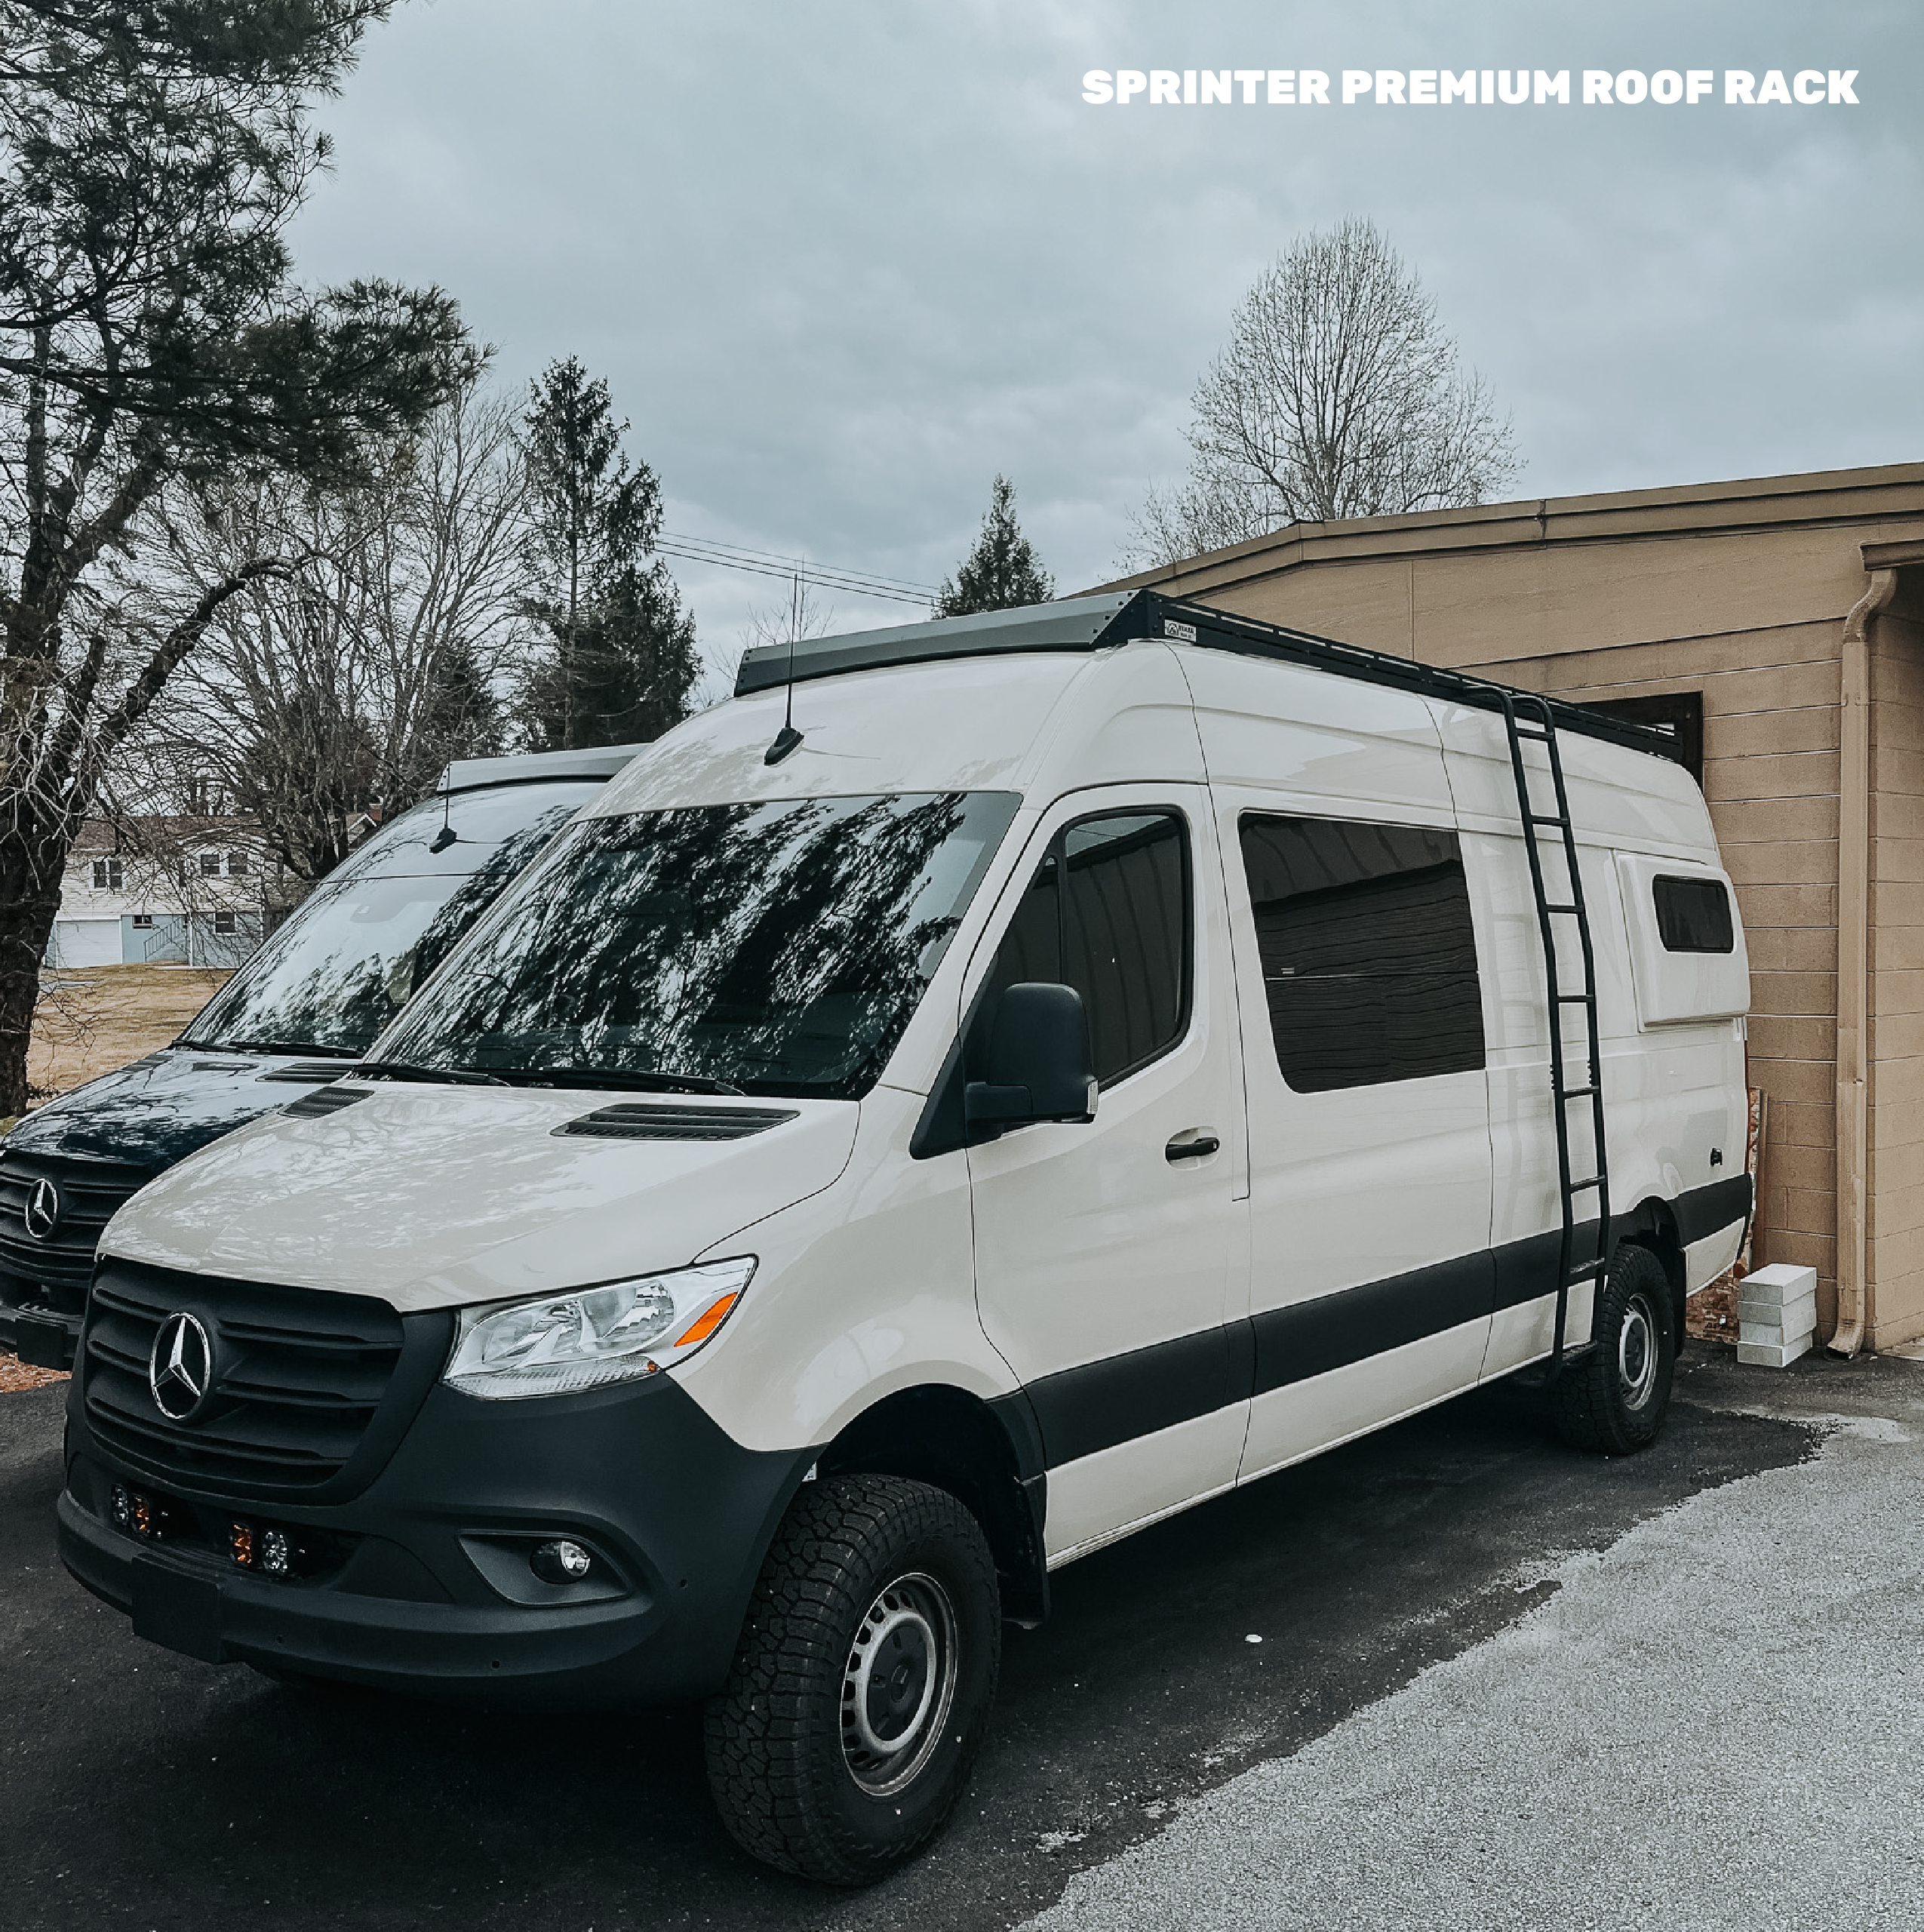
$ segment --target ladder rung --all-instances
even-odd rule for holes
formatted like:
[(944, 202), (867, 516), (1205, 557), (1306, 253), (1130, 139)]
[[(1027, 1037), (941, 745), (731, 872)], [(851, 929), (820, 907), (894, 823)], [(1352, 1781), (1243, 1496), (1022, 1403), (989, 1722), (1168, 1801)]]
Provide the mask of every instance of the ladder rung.
[(1517, 737), (1547, 743), (1551, 736), (1547, 732), (1527, 729), (1518, 724), (1514, 728), (1514, 734)]
[(1569, 1183), (1566, 1192), (1572, 1193), (1597, 1189), (1603, 1185), (1605, 1177), (1600, 1175), (1583, 1180)]
[(1575, 904), (1552, 903), (1546, 902), (1543, 909), (1547, 912), (1556, 914), (1578, 915), (1582, 909)]
[(1534, 825), (1551, 825), (1567, 829), (1572, 827), (1572, 821), (1566, 817), (1557, 815), (1531, 814), (1529, 823)]
[(1588, 1262), (1573, 1263), (1570, 1274), (1566, 1278), (1568, 1283), (1573, 1285), (1577, 1282), (1599, 1275), (1604, 1272), (1606, 1265), (1602, 1257)]
[(1558, 1097), (1566, 1101), (1574, 1099), (1593, 1096), (1600, 1090), (1593, 1084), (1575, 1088), (1557, 1089)]
[(1559, 993), (1555, 997), (1560, 1003), (1593, 1004), (1596, 998), (1593, 991), (1578, 993)]

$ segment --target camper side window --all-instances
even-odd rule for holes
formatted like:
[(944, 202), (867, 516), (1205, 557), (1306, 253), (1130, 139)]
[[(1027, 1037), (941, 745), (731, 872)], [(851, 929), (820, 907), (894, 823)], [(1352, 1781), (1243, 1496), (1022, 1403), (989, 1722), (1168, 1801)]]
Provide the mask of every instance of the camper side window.
[(1186, 1030), (1189, 1002), (1189, 898), (1187, 835), (1182, 819), (1170, 811), (1132, 811), (1081, 820), (1059, 832), (1031, 881), (997, 950), (991, 978), (995, 986), (1031, 980), (1070, 984), (1081, 995), (1090, 1021), (1096, 1075), (1109, 1084), (1166, 1052)]
[(1436, 829), (1253, 814), (1243, 818), (1240, 833), (1275, 1050), (1283, 1079), (1295, 1092), (1315, 1093), (1482, 1069), (1485, 1057), (1481, 1001), (1470, 904), (1457, 835)]
[(1652, 889), (1660, 940), (1665, 950), (1674, 952), (1728, 954), (1734, 950), (1734, 930), (1727, 890), (1720, 880), (1658, 875), (1652, 881)]

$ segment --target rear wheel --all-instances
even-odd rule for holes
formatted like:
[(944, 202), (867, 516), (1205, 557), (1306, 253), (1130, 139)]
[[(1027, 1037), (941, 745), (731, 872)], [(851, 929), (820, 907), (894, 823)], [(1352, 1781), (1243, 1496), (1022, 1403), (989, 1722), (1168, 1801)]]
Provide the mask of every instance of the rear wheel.
[(827, 1883), (851, 1886), (870, 1882), (918, 1851), (939, 1829), (960, 1795), (985, 1730), (1000, 1661), (1000, 1608), (994, 1561), (973, 1516), (946, 1492), (899, 1478), (860, 1475), (804, 1484), (777, 1534), (755, 1593), (727, 1687), (708, 1706), (705, 1742), (711, 1786), (724, 1823), (745, 1849), (775, 1866)]
[(1659, 1260), (1646, 1248), (1625, 1242), (1617, 1247), (1597, 1305), (1591, 1347), (1580, 1360), (1566, 1367), (1556, 1383), (1554, 1401), (1557, 1424), (1565, 1440), (1576, 1447), (1616, 1456), (1634, 1453), (1648, 1446), (1660, 1433), (1667, 1412), (1675, 1364), (1670, 1285)]

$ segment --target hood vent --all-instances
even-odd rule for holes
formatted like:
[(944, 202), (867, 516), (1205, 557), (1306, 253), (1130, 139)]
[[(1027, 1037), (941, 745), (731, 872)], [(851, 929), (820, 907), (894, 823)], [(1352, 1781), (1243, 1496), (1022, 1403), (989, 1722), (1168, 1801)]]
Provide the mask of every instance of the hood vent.
[(300, 1083), (328, 1082), (345, 1078), (353, 1070), (352, 1063), (338, 1060), (298, 1063), (269, 1069), (260, 1076), (263, 1081)]
[(647, 1103), (612, 1105), (553, 1128), (552, 1134), (649, 1140), (726, 1140), (754, 1135), (799, 1117), (795, 1109), (695, 1106)]
[(329, 1087), (322, 1088), (293, 1101), (281, 1110), (284, 1116), (313, 1117), (330, 1114), (369, 1097), (367, 1091)]

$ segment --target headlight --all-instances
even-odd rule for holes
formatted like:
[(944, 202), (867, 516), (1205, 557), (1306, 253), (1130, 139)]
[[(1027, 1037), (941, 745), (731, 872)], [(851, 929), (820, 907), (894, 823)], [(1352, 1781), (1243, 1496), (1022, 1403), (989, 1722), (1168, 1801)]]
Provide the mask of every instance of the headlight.
[(504, 1399), (570, 1392), (650, 1375), (691, 1354), (715, 1334), (735, 1307), (755, 1269), (755, 1257), (742, 1257), (594, 1287), (536, 1301), (462, 1309), (454, 1349), (442, 1379), (450, 1386), (481, 1398)]

